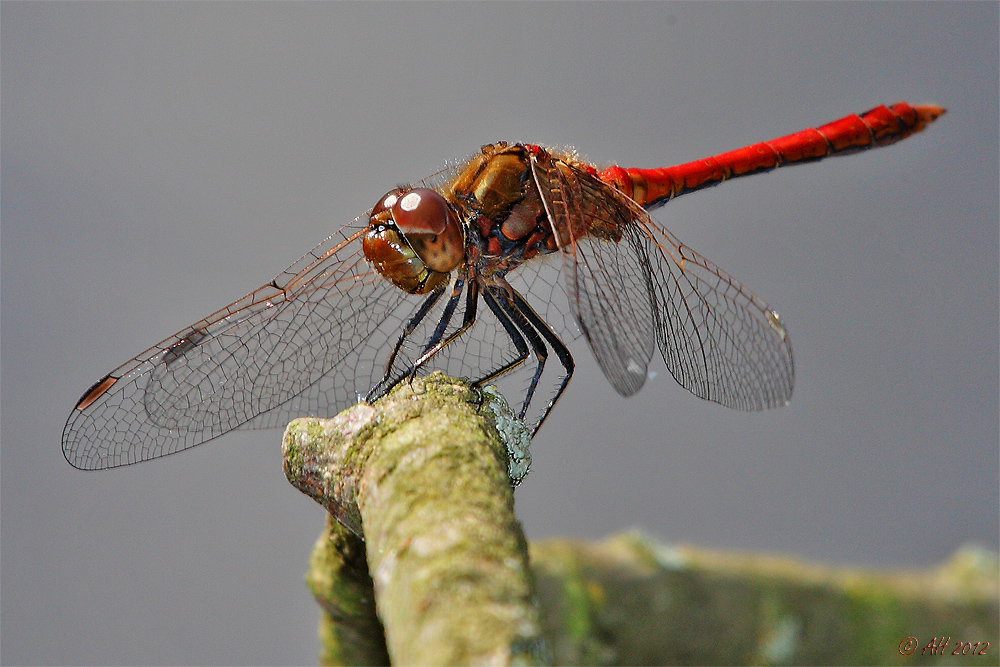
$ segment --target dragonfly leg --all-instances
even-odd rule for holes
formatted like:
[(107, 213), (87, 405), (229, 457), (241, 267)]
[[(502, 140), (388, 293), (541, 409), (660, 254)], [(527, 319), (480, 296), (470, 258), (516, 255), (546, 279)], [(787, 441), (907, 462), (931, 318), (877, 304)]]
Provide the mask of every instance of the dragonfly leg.
[(506, 293), (501, 293), (499, 298), (494, 301), (508, 318), (510, 324), (524, 336), (530, 344), (538, 362), (518, 416), (523, 421), (536, 389), (548, 357), (548, 351), (542, 339)]
[(488, 288), (482, 294), (487, 305), (507, 332), (518, 353), (516, 358), (492, 371), (486, 375), (476, 380), (473, 384), (477, 386), (494, 379), (513, 369), (526, 361), (529, 355), (528, 346), (520, 330), (497, 300)]
[[(392, 370), (397, 355), (406, 337), (413, 332), (439, 298), (440, 294), (430, 304), (426, 301), (411, 321), (412, 324), (397, 343), (389, 362), (385, 376), (369, 393), (365, 400), (370, 402), (385, 394), (392, 388), (405, 379), (413, 379), (421, 367), (448, 345), (468, 331), (475, 322), (479, 293), (477, 283), (460, 278), (456, 282), (445, 308), (432, 334), (425, 345), (423, 353), (407, 368), (398, 372), (393, 377)], [(464, 289), (467, 298), (463, 322), (455, 332), (444, 338), (445, 333), (453, 318)]]
[(475, 319), (475, 293), (474, 284), (470, 284), (467, 294), (467, 306), (462, 326), (444, 342), (441, 342), (454, 314), (465, 285), (465, 279), (460, 277), (456, 281), (451, 295), (440, 320), (433, 333), (426, 344), (423, 352), (413, 366), (413, 372), (451, 341), (467, 329)]
[(444, 290), (437, 290), (428, 297), (407, 324), (399, 338), (386, 364), (386, 371), (381, 380), (371, 389), (366, 397), (367, 403), (375, 400), (385, 394), (405, 378), (412, 380), (421, 366), (446, 344), (468, 329), (475, 318), (475, 305), (473, 301), (471, 311), (467, 308), (464, 322), (461, 328), (446, 341), (441, 340), (453, 316), (465, 284), (464, 279), (460, 278), (456, 282), (444, 311), (426, 345), (422, 354), (408, 369), (393, 376), (393, 369), (398, 355), (406, 339), (412, 334), (443, 295)]
[(423, 302), (417, 312), (408, 320), (391, 353), (385, 365), (385, 371), (381, 380), (371, 391), (366, 399), (367, 401), (375, 400), (373, 394), (381, 395), (381, 390), (389, 381), (398, 354), (406, 340), (414, 331), (440, 299), (444, 292), (443, 288), (431, 293)]
[(446, 338), (442, 339), (453, 316), (464, 285), (464, 279), (459, 278), (443, 314), (434, 333), (429, 340), (422, 355), (415, 361), (409, 373), (411, 378), (415, 375), (416, 371), (442, 349), (465, 333), (475, 322), (479, 292), (477, 283), (470, 281), (466, 290), (467, 299), (463, 322), (457, 330)]
[(532, 429), (532, 437), (537, 432), (567, 387), (575, 369), (575, 363), (569, 350), (561, 340), (516, 290), (511, 290), (513, 305), (532, 327), (540, 333), (550, 345), (563, 366), (565, 373), (555, 393), (543, 411), (538, 421)]

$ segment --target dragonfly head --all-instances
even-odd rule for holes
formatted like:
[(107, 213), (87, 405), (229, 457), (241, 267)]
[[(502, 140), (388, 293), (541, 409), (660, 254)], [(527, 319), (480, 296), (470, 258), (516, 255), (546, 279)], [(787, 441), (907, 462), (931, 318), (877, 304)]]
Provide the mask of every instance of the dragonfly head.
[(416, 294), (427, 293), (447, 282), (449, 273), (460, 265), (464, 257), (464, 234), (457, 215), (437, 191), (425, 188), (396, 188), (385, 195), (373, 209), (363, 246), (365, 256), (383, 276), (405, 291)]

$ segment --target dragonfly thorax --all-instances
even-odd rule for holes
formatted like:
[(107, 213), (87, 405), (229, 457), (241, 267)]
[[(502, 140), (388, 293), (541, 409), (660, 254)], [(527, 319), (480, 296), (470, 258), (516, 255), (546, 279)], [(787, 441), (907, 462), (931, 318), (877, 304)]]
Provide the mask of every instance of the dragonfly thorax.
[(445, 197), (452, 194), (467, 226), (467, 234), (494, 269), (509, 268), (536, 255), (555, 252), (556, 245), (551, 226), (531, 171), (529, 151), (521, 144), (509, 145), (503, 142), (482, 147), (480, 154), (474, 156), (445, 188)]

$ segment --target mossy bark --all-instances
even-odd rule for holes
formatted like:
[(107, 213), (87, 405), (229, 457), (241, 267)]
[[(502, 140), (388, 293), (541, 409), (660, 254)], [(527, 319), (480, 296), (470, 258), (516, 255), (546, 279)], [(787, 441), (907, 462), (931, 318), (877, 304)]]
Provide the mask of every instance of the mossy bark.
[(320, 665), (390, 665), (383, 628), (376, 615), (374, 590), (366, 561), (366, 550), (363, 540), (340, 524), (332, 515), (328, 515), (327, 526), (317, 542), (311, 558), (306, 579), (309, 589), (321, 607), (320, 628), (321, 648)]
[[(967, 549), (936, 570), (882, 572), (817, 566), (782, 557), (722, 554), (686, 547), (665, 546), (635, 531), (598, 543), (552, 540), (532, 544), (529, 569), (524, 536), (514, 514), (509, 469), (527, 469), (527, 456), (509, 455), (493, 428), (499, 421), (488, 397), (436, 374), (402, 386), (374, 406), (360, 405), (331, 420), (298, 420), (289, 426), (284, 442), (286, 473), (296, 486), (329, 509), (333, 517), (318, 544), (307, 580), (324, 610), (321, 628), (324, 664), (400, 664), (530, 663), (553, 658), (556, 664), (998, 664), (1000, 612), (997, 555), (991, 551)], [(961, 654), (960, 642), (976, 644), (977, 655)], [(942, 650), (925, 649), (934, 640), (948, 645)], [(367, 543), (349, 532), (344, 525), (364, 535)]]
[(527, 557), (527, 545), (514, 513), (506, 447), (486, 418), (477, 411), (483, 397), (465, 385), (436, 374), (402, 385), (372, 406), (357, 406), (335, 420), (297, 420), (288, 426), (284, 441), (286, 474), (297, 487), (323, 504), (345, 525), (363, 532), (369, 569), (373, 576), (377, 613), (384, 626), (389, 655), (396, 664), (538, 663), (544, 654), (539, 619)]
[[(543, 625), (555, 664), (604, 665), (679, 664), (751, 665), (755, 664), (836, 665), (899, 664), (997, 665), (1000, 616), (997, 555), (974, 547), (961, 550), (943, 567), (922, 571), (880, 571), (820, 566), (785, 557), (715, 553), (690, 547), (666, 546), (634, 530), (597, 543), (555, 539), (530, 544), (530, 554), (543, 613)], [(983, 655), (962, 655), (960, 642), (976, 644)], [(934, 641), (949, 644), (942, 650), (924, 649)]]

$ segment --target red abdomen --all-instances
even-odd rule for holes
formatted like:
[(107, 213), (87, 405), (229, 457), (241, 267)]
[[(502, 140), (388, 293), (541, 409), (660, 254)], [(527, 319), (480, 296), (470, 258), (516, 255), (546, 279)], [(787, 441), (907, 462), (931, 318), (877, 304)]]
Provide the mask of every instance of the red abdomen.
[(931, 105), (911, 106), (903, 101), (889, 107), (879, 106), (861, 115), (851, 115), (817, 128), (813, 128), (711, 157), (663, 169), (630, 169), (614, 166), (598, 174), (601, 179), (611, 184), (646, 208), (654, 208), (674, 197), (736, 177), (767, 171), (784, 165), (821, 159), (832, 155), (845, 154), (893, 143), (921, 130), (945, 112), (943, 108)]

